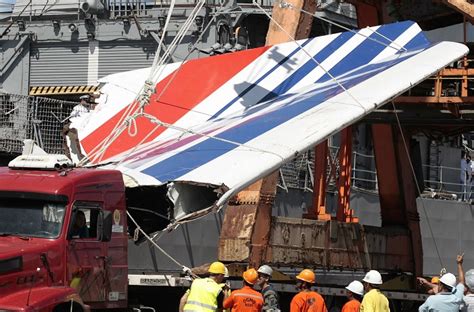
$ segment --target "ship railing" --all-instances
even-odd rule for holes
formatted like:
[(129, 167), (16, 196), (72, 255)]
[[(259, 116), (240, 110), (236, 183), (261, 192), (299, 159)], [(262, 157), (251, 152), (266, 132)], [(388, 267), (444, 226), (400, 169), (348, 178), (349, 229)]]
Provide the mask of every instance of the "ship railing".
[[(470, 201), (474, 199), (474, 175), (472, 181), (467, 180), (466, 183), (461, 183), (460, 179), (461, 169), (447, 166), (436, 166), (424, 164), (422, 168), (427, 169), (431, 172), (436, 170), (438, 179), (434, 180), (429, 178), (424, 178), (424, 185), (421, 185), (423, 197), (428, 197), (452, 200)], [(314, 184), (313, 169), (314, 171), (314, 152), (311, 151), (284, 165), (280, 169), (280, 181), (278, 186), (284, 190), (295, 189), (312, 192)], [(374, 193), (378, 193), (378, 181), (374, 155), (354, 151), (352, 155), (352, 165), (351, 184), (354, 189)], [(333, 155), (337, 155), (337, 147), (331, 146), (329, 150)], [(334, 187), (335, 180), (328, 180), (328, 188)], [(339, 171), (337, 160), (335, 164), (336, 179)], [(330, 169), (328, 164), (328, 174)]]
[(352, 187), (361, 189), (367, 191), (378, 192), (378, 184), (377, 171), (370, 168), (375, 168), (375, 159), (374, 155), (365, 154), (360, 152), (354, 151), (352, 157), (352, 170), (351, 183)]
[(170, 1), (157, 1), (135, 0), (108, 0), (108, 9), (110, 13), (110, 17), (113, 18), (117, 17), (137, 15), (138, 16), (143, 16), (147, 15), (147, 8), (153, 5), (169, 5)]
[[(315, 158), (314, 151), (308, 151), (292, 161), (285, 164), (280, 168), (280, 181), (278, 185), (282, 190), (297, 189), (312, 192), (314, 184), (314, 160)], [(375, 168), (374, 160), (374, 156), (354, 151), (352, 158), (353, 161), (351, 179), (352, 187), (366, 191), (374, 192), (378, 192), (378, 183), (376, 171), (370, 168)], [(327, 170), (328, 184), (328, 188), (334, 188), (336, 181), (328, 176), (331, 171), (331, 166), (335, 166), (334, 170), (336, 179), (339, 175), (338, 147), (330, 145), (328, 158), (333, 159), (333, 164), (328, 164)]]
[(438, 179), (425, 179), (425, 187), (427, 190), (427, 196), (461, 200), (462, 201), (471, 201), (474, 197), (473, 191), (474, 181), (474, 176), (465, 179), (465, 181), (461, 181), (461, 174), (462, 170), (460, 168), (438, 165), (423, 165), (423, 168), (429, 172), (436, 172)]

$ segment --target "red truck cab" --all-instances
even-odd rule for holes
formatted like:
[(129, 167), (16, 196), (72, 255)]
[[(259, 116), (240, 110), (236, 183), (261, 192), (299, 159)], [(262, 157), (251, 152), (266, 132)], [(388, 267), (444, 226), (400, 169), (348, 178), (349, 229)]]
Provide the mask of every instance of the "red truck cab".
[(20, 166), (16, 168), (0, 167), (0, 310), (29, 311), (72, 311), (84, 311), (90, 309), (126, 308), (127, 304), (127, 222), (124, 184), (120, 171), (88, 168), (69, 169), (53, 160), (55, 168), (35, 169), (31, 164), (31, 157), (38, 165), (52, 155), (38, 156), (28, 155), (29, 166)]

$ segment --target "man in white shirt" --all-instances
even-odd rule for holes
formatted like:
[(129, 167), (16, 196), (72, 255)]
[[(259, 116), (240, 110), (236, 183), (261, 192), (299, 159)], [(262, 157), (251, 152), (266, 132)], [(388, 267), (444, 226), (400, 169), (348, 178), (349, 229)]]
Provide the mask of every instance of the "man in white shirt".
[(457, 280), (454, 274), (450, 273), (444, 274), (440, 279), (438, 287), (439, 292), (435, 295), (429, 296), (425, 302), (419, 307), (419, 312), (432, 312), (436, 311), (443, 312), (458, 312), (463, 305), (463, 299), (465, 288), (465, 279), (462, 265), (463, 261), (463, 255), (458, 255), (456, 260), (458, 269), (459, 283), (457, 283)]
[(467, 197), (466, 199), (469, 203), (472, 199), (472, 187), (474, 183), (473, 177), (474, 171), (474, 165), (470, 155), (467, 155), (466, 160), (467, 165), (466, 166), (466, 179), (467, 193)]
[(460, 162), (460, 174), (461, 194), (460, 199), (463, 200), (467, 199), (468, 184), (469, 182), (467, 176), (468, 178), (468, 167), (471, 168), (468, 165), (466, 153), (463, 150), (462, 155)]
[[(72, 111), (67, 119), (64, 124), (62, 132), (63, 142), (63, 149), (67, 157), (71, 159), (71, 150), (76, 154), (79, 160), (84, 158), (79, 141), (77, 129), (70, 127), (73, 120), (80, 117), (84, 114), (89, 112), (91, 108), (89, 101), (90, 101), (90, 95), (84, 95), (80, 97), (80, 103), (74, 106)], [(71, 147), (70, 149), (67, 143), (67, 136), (70, 140)]]

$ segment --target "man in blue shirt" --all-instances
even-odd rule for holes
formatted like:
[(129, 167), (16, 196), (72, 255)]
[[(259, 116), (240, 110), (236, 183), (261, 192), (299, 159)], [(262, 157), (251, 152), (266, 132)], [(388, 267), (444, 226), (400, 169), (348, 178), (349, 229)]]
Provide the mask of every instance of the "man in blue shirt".
[(439, 292), (435, 295), (428, 297), (424, 304), (419, 307), (419, 312), (458, 312), (462, 303), (465, 289), (464, 282), (464, 274), (462, 266), (463, 259), (463, 255), (457, 255), (457, 262), (459, 278), (459, 284), (456, 285), (456, 277), (451, 273), (444, 274), (440, 279), (438, 288)]

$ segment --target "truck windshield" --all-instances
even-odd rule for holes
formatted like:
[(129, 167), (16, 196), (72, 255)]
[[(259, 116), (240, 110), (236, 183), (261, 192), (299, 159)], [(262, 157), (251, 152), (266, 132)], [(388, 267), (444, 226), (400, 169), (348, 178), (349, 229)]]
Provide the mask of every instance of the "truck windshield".
[(66, 207), (65, 204), (47, 202), (40, 200), (17, 198), (0, 198), (0, 236), (15, 235), (25, 237), (57, 238), (61, 231)]

